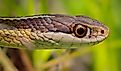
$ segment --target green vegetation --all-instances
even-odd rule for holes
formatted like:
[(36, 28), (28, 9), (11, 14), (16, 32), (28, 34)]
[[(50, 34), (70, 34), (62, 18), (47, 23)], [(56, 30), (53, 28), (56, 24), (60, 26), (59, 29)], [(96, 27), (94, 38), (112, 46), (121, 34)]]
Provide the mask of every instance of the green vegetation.
[[(89, 67), (89, 71), (121, 71), (121, 29), (121, 11), (120, 6), (121, 0), (0, 0), (0, 16), (21, 16), (37, 14), (50, 13), (57, 13), (73, 15), (86, 15), (99, 20), (106, 24), (110, 29), (110, 34), (108, 38), (106, 40), (99, 44), (94, 46), (85, 48), (81, 48), (78, 50), (70, 54), (66, 53), (62, 56), (62, 52), (63, 54), (65, 50), (59, 49), (61, 50), (35, 50), (33, 51), (21, 50), (21, 53), (23, 53), (23, 58), (27, 59), (30, 61), (25, 61), (26, 64), (32, 63), (32, 65), (28, 65), (28, 69), (31, 71), (42, 71), (53, 69), (55, 64), (55, 68), (58, 63), (64, 64), (60, 70), (61, 71), (69, 71), (69, 69), (66, 65), (69, 60), (73, 60), (75, 58), (82, 57), (88, 54), (91, 54), (92, 58), (90, 58), (92, 63), (91, 62), (91, 67)], [(3, 69), (4, 67), (6, 71), (9, 70), (15, 70), (15, 68), (12, 63), (13, 62), (8, 61), (9, 58), (3, 55), (3, 53), (0, 53), (0, 66), (3, 65)], [(0, 48), (0, 52), (4, 51), (3, 52), (5, 53), (6, 52), (6, 48), (5, 47), (2, 51)], [(55, 54), (55, 57), (59, 57), (55, 59), (50, 55)], [(10, 62), (8, 64), (6, 68), (6, 62)], [(5, 59), (2, 59), (2, 55), (3, 56), (4, 56), (3, 58)], [(49, 62), (47, 61), (50, 59), (51, 59)], [(7, 60), (4, 63), (3, 61)], [(77, 62), (77, 66), (79, 66)], [(1, 66), (0, 69), (1, 71)]]

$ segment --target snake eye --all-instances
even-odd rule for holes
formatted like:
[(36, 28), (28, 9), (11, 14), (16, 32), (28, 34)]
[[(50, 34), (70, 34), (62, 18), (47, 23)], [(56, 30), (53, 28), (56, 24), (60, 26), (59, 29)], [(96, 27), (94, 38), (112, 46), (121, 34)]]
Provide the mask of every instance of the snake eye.
[(87, 27), (83, 25), (75, 25), (74, 29), (74, 33), (77, 37), (81, 38), (85, 36), (86, 36), (87, 32)]

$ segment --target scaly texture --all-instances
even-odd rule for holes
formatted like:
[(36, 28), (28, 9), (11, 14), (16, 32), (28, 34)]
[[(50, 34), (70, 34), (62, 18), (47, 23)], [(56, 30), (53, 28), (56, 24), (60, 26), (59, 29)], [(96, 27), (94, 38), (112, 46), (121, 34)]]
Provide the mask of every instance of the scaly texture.
[(99, 42), (103, 40), (108, 36), (109, 30), (106, 26), (96, 20), (92, 19), (88, 17), (82, 16), (69, 16), (57, 14), (47, 14), (43, 15), (40, 15), (24, 17), (10, 17), (12, 18), (5, 17), (1, 17), (0, 20), (0, 46), (7, 47), (11, 47), (19, 48), (23, 47), (32, 48), (43, 48), (41, 49), (49, 48), (53, 49), (54, 48), (75, 48), (80, 47), (86, 44), (91, 45)]

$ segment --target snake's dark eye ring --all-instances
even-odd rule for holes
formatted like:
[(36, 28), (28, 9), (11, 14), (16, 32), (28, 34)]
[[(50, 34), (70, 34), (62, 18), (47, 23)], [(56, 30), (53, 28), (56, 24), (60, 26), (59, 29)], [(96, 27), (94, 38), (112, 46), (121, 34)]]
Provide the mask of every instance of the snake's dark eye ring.
[(87, 27), (83, 25), (78, 24), (76, 25), (75, 25), (73, 29), (74, 29), (74, 32), (75, 36), (76, 36), (80, 38), (84, 37), (85, 35), (86, 37), (87, 31)]

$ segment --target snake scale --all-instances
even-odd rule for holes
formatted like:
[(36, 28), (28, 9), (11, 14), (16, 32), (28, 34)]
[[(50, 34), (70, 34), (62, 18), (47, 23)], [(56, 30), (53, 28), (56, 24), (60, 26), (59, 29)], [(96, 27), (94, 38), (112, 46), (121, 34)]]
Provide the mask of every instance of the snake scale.
[(59, 14), (41, 14), (43, 15), (39, 15), (20, 17), (0, 17), (0, 46), (2, 47), (17, 48), (42, 49), (52, 49), (59, 48), (57, 49), (66, 48), (76, 48), (81, 47), (84, 45), (93, 45), (98, 43), (102, 41), (108, 36), (109, 32), (109, 28), (100, 22), (96, 20), (86, 16), (80, 16), (82, 15), (74, 16), (70, 16)]

